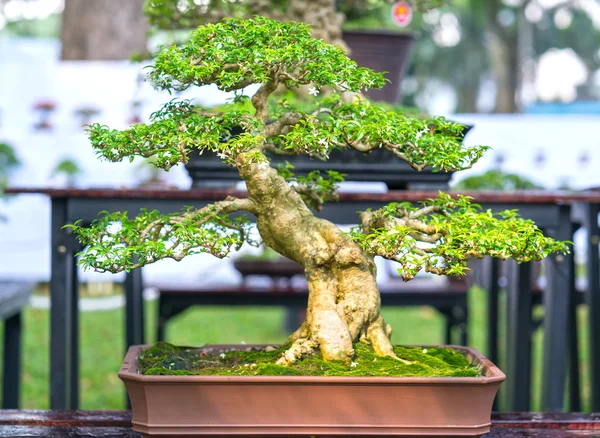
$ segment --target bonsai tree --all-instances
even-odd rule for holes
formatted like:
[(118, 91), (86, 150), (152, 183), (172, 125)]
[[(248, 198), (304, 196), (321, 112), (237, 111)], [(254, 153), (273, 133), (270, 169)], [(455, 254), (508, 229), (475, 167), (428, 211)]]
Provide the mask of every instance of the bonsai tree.
[(459, 190), (499, 190), (506, 191), (543, 189), (544, 188), (526, 177), (512, 173), (507, 173), (499, 169), (491, 169), (481, 174), (468, 177), (455, 184), (453, 188)]
[[(247, 187), (247, 198), (229, 197), (200, 209), (187, 209), (178, 214), (163, 215), (156, 211), (143, 211), (133, 219), (126, 212), (106, 213), (88, 227), (70, 226), (87, 249), (80, 256), (80, 264), (102, 271), (128, 271), (166, 258), (180, 260), (190, 254), (209, 253), (222, 259), (245, 242), (254, 243), (248, 218), (232, 214), (245, 211), (253, 214), (263, 243), (274, 250), (304, 266), (310, 294), (305, 322), (291, 335), (289, 347), (277, 361), (286, 366), (318, 350), (325, 360), (350, 361), (354, 353), (353, 343), (360, 341), (370, 344), (377, 355), (395, 357), (390, 338), (392, 330), (380, 314), (380, 297), (375, 278), (375, 255), (397, 261), (404, 280), (410, 280), (421, 270), (437, 274), (464, 275), (468, 258), (490, 256), (522, 262), (539, 259), (555, 251), (567, 251), (567, 245), (547, 237), (530, 221), (519, 217), (513, 210), (497, 214), (481, 210), (465, 196), (454, 197), (444, 193), (419, 205), (401, 203), (359, 213), (359, 225), (349, 233), (312, 213), (335, 196), (335, 187), (343, 178), (336, 173), (295, 176), (290, 165), (277, 169), (269, 164), (273, 154), (305, 154), (325, 160), (333, 149), (354, 149), (365, 153), (384, 148), (392, 159), (403, 159), (418, 171), (428, 166), (438, 170), (459, 170), (471, 167), (487, 149), (484, 145), (467, 149), (460, 141), (461, 126), (441, 118), (417, 119), (387, 111), (358, 97), (347, 104), (338, 97), (340, 92), (383, 86), (384, 75), (359, 67), (338, 48), (312, 38), (308, 26), (302, 23), (282, 23), (258, 16), (252, 19), (228, 19), (198, 28), (186, 45), (161, 49), (147, 76), (158, 89), (178, 90), (212, 83), (224, 91), (236, 91), (238, 100), (245, 100), (241, 90), (251, 84), (261, 84), (250, 100), (251, 109), (220, 113), (206, 111), (186, 101), (171, 101), (153, 115), (149, 124), (138, 124), (122, 131), (95, 124), (88, 128), (90, 139), (98, 155), (112, 161), (154, 156), (156, 166), (166, 169), (186, 160), (192, 150), (215, 151), (224, 162), (238, 170)], [(309, 84), (313, 95), (326, 85), (339, 92), (322, 100), (314, 113), (299, 113), (281, 102), (275, 110), (269, 109), (268, 98), (280, 84), (292, 88)], [(241, 126), (242, 133), (229, 136), (231, 128)]]
[(77, 176), (81, 174), (82, 170), (74, 159), (65, 158), (59, 161), (52, 171), (51, 178), (59, 175), (64, 175), (65, 177), (67, 186), (71, 187), (75, 186)]

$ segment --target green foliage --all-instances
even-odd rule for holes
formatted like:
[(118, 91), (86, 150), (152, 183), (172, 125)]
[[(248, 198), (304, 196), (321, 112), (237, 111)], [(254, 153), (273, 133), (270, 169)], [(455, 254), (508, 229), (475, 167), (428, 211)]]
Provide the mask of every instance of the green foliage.
[(210, 24), (199, 28), (191, 35), (189, 43), (179, 47), (175, 46), (163, 49), (157, 56), (148, 77), (158, 88), (181, 90), (193, 85), (216, 84), (219, 89), (229, 91), (240, 89), (254, 83), (262, 84), (272, 82), (282, 83), (289, 87), (296, 87), (301, 84), (313, 84), (318, 87), (331, 86), (339, 90), (359, 91), (365, 88), (380, 88), (385, 84), (383, 76), (366, 68), (361, 68), (346, 56), (342, 49), (312, 38), (308, 26), (303, 23), (282, 23), (262, 17), (256, 17), (247, 20), (225, 19), (217, 24)]
[(339, 96), (333, 96), (323, 105), (328, 109), (315, 116), (308, 116), (292, 127), (289, 133), (281, 141), (283, 148), (319, 157), (327, 158), (330, 151), (337, 148), (352, 148), (366, 152), (380, 148), (387, 149), (419, 170), (428, 165), (435, 170), (454, 171), (471, 167), (489, 148), (485, 146), (467, 148), (462, 145), (463, 125), (448, 121), (442, 117), (422, 119), (412, 117), (393, 111), (388, 111), (363, 99), (356, 99), (350, 103), (344, 103), (339, 100)]
[(368, 223), (351, 231), (350, 235), (363, 249), (372, 254), (398, 261), (401, 265), (399, 272), (405, 280), (410, 280), (423, 268), (426, 272), (455, 276), (464, 275), (467, 269), (467, 262), (471, 257), (480, 258), (490, 256), (501, 259), (516, 259), (519, 263), (542, 259), (555, 252), (569, 253), (568, 242), (560, 242), (543, 235), (542, 231), (530, 220), (521, 218), (515, 210), (494, 213), (490, 210), (482, 211), (479, 205), (470, 203), (472, 198), (460, 195), (456, 199), (440, 191), (440, 196), (422, 203), (421, 209), (409, 203), (391, 204), (377, 211), (368, 213), (372, 215)]
[(250, 136), (230, 138), (227, 142), (222, 143), (222, 139), (227, 139), (232, 128), (241, 126), (248, 131), (254, 131), (260, 123), (255, 119), (251, 118), (248, 113), (237, 111), (219, 114), (209, 114), (194, 106), (188, 100), (180, 101), (172, 100), (160, 110), (152, 114), (150, 124), (137, 124), (128, 129), (121, 131), (97, 124), (93, 124), (87, 127), (87, 133), (98, 155), (111, 161), (119, 161), (128, 156), (132, 162), (134, 156), (150, 157), (156, 156), (153, 165), (167, 170), (180, 162), (186, 162), (193, 147), (201, 152), (207, 150), (218, 153), (225, 161), (235, 152), (254, 148), (259, 138)]
[(539, 189), (543, 188), (532, 181), (522, 176), (515, 174), (507, 173), (497, 169), (493, 169), (481, 174), (465, 178), (453, 186), (454, 189), (461, 190), (500, 190), (507, 191), (518, 190)]
[(318, 352), (290, 366), (282, 366), (274, 364), (285, 350), (285, 346), (278, 348), (271, 347), (266, 350), (251, 349), (246, 351), (234, 350), (223, 353), (214, 350), (200, 353), (195, 349), (174, 346), (166, 343), (160, 342), (141, 353), (139, 357), (140, 372), (145, 375), (178, 375), (275, 376), (385, 376), (474, 377), (480, 376), (478, 369), (470, 363), (465, 356), (451, 349), (434, 347), (413, 347), (395, 346), (394, 351), (398, 356), (414, 363), (407, 364), (390, 357), (378, 357), (368, 345), (358, 343), (354, 345), (355, 355), (351, 364), (339, 361), (324, 361)]
[[(283, 93), (276, 93), (270, 96), (269, 103), (269, 114), (274, 119), (280, 118), (284, 113), (289, 112), (304, 114), (308, 114), (319, 113), (339, 103), (340, 99), (337, 94), (310, 96), (300, 96), (291, 90), (287, 90)], [(396, 104), (391, 104), (380, 100), (373, 104), (384, 110), (422, 119), (428, 118), (429, 116), (420, 112), (417, 108)], [(219, 107), (219, 110), (225, 111), (227, 107), (238, 109), (243, 108), (252, 112), (254, 108), (246, 101), (237, 105), (232, 104)]]
[[(115, 130), (95, 123), (86, 128), (91, 141), (100, 156), (112, 161), (119, 161), (125, 158), (156, 156), (155, 166), (166, 169), (187, 160), (192, 149), (215, 151), (229, 165), (234, 165), (237, 154), (263, 148), (263, 144), (288, 154), (305, 154), (326, 159), (331, 149), (352, 147), (366, 152), (383, 147), (420, 170), (428, 165), (437, 170), (457, 170), (469, 167), (481, 156), (487, 147), (463, 148), (462, 143), (462, 125), (449, 122), (442, 118), (416, 118), (377, 106), (359, 98), (349, 103), (342, 102), (338, 94), (305, 102), (285, 96), (269, 108), (269, 118), (274, 126), (264, 125), (264, 118), (256, 116), (255, 102), (238, 93), (233, 103), (220, 108), (221, 112), (209, 112), (195, 106), (189, 101), (172, 101), (152, 115), (150, 123), (135, 125), (123, 131)], [(252, 20), (228, 19), (218, 24), (198, 28), (187, 45), (165, 49), (158, 55), (148, 77), (160, 87), (184, 88), (189, 86), (213, 83), (224, 89), (237, 89), (252, 83), (284, 84), (289, 88), (308, 83), (313, 84), (313, 94), (318, 94), (317, 86), (332, 85), (341, 90), (354, 90), (383, 84), (383, 76), (368, 69), (358, 67), (340, 49), (311, 38), (307, 26), (301, 23), (282, 23), (256, 16)], [(230, 131), (240, 126), (244, 133), (231, 137)], [(263, 160), (258, 153), (255, 159)]]
[(101, 217), (93, 222), (90, 227), (82, 227), (77, 223), (65, 226), (73, 231), (81, 243), (88, 246), (85, 251), (79, 253), (80, 259), (79, 264), (85, 267), (91, 267), (100, 272), (117, 272), (126, 271), (167, 258), (179, 260), (188, 255), (203, 253), (209, 253), (219, 258), (225, 258), (233, 248), (238, 249), (246, 241), (254, 243), (249, 237), (250, 223), (244, 216), (232, 219), (226, 214), (221, 214), (216, 204), (198, 211), (188, 210), (182, 214), (161, 215), (158, 211), (143, 210), (136, 218), (130, 219), (125, 212), (108, 213), (102, 212)]
[[(200, 27), (185, 46), (165, 48), (157, 56), (148, 76), (160, 88), (179, 90), (194, 85), (215, 84), (223, 90), (240, 90), (251, 84), (263, 84), (251, 100), (239, 92), (230, 106), (218, 112), (210, 112), (187, 101), (173, 100), (151, 116), (150, 124), (137, 124), (121, 132), (96, 124), (88, 126), (89, 137), (99, 155), (111, 161), (154, 156), (154, 166), (167, 169), (180, 162), (186, 162), (192, 149), (214, 152), (230, 166), (268, 161), (268, 154), (305, 154), (326, 160), (332, 150), (350, 148), (366, 153), (382, 148), (421, 171), (428, 165), (435, 171), (455, 171), (471, 167), (488, 148), (484, 146), (465, 148), (462, 143), (463, 126), (441, 118), (414, 117), (373, 104), (361, 98), (346, 103), (337, 93), (304, 103), (285, 97), (269, 108), (269, 96), (282, 84), (292, 89), (300, 85), (312, 85), (311, 94), (319, 95), (318, 88), (327, 85), (339, 91), (383, 86), (383, 76), (368, 69), (360, 68), (339, 49), (311, 38), (308, 27), (301, 23), (282, 23), (261, 17), (250, 19), (226, 19), (218, 24)], [(567, 244), (545, 237), (531, 221), (520, 218), (515, 212), (493, 213), (483, 212), (466, 197), (456, 199), (442, 193), (439, 198), (427, 201), (420, 209), (407, 204), (393, 204), (378, 211), (364, 213), (362, 226), (350, 234), (367, 252), (400, 261), (404, 279), (410, 279), (422, 269), (439, 274), (459, 275), (464, 273), (468, 258), (488, 255), (504, 259), (515, 258), (520, 262), (539, 259), (555, 251), (568, 252)], [(89, 228), (73, 225), (73, 231), (88, 248), (81, 256), (81, 264), (110, 272), (127, 270), (166, 258), (178, 260), (189, 254), (206, 252), (222, 258), (245, 241), (255, 243), (248, 236), (250, 223), (244, 218), (232, 219), (227, 215), (242, 210), (252, 210), (253, 200), (226, 199), (204, 209), (173, 215), (144, 211), (137, 218), (129, 219), (126, 213), (106, 213)], [(306, 176), (293, 176), (293, 167), (286, 165), (279, 172), (313, 209), (319, 210), (324, 202), (335, 198), (335, 191), (344, 176), (334, 171), (325, 176), (313, 171)], [(242, 134), (232, 135), (233, 129), (242, 127)]]
[(328, 170), (326, 177), (322, 175), (320, 171), (317, 170), (309, 172), (306, 176), (297, 176), (293, 173), (295, 167), (286, 161), (286, 165), (278, 165), (278, 173), (295, 188), (310, 207), (317, 211), (321, 210), (323, 203), (332, 200), (338, 200), (337, 190), (340, 183), (344, 181), (345, 175), (336, 171)]

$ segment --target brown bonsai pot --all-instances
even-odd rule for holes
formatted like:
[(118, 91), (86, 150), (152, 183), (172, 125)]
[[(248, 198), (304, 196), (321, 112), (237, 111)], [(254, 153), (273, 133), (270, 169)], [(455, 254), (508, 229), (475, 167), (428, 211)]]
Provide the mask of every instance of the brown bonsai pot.
[[(134, 431), (153, 436), (267, 436), (271, 435), (300, 436), (371, 436), (376, 435), (443, 436), (479, 436), (490, 431), (490, 417), (493, 401), (499, 386), (506, 377), (498, 368), (473, 348), (451, 346), (481, 368), (482, 377), (310, 377), (288, 376), (147, 376), (139, 375), (137, 358), (145, 346), (131, 346), (118, 373), (127, 388), (133, 411), (132, 422)], [(233, 346), (208, 346), (203, 349), (231, 349)], [(241, 346), (235, 348), (251, 348), (254, 346)]]
[(370, 89), (366, 93), (372, 100), (384, 101), (397, 104), (400, 93), (400, 86), (402, 78), (407, 67), (410, 53), (414, 44), (414, 38), (411, 34), (377, 30), (348, 30), (343, 32), (343, 39), (350, 50), (350, 57), (362, 66), (367, 67), (379, 72), (387, 72), (386, 76), (391, 82), (381, 89)]

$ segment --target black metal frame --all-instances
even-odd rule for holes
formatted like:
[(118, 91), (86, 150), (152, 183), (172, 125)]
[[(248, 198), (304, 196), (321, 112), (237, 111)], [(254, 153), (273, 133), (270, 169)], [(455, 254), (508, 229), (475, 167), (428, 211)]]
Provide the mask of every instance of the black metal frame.
[(587, 267), (587, 287), (586, 302), (589, 308), (589, 319), (590, 365), (590, 372), (592, 387), (592, 399), (591, 408), (593, 412), (600, 412), (600, 259), (599, 255), (600, 229), (598, 225), (598, 216), (600, 212), (600, 205), (596, 204), (587, 204), (583, 206), (584, 208), (584, 225), (588, 232), (587, 236), (588, 240)]
[[(164, 212), (176, 211), (187, 205), (202, 207), (213, 199), (148, 199), (131, 197), (95, 198), (75, 197), (56, 197), (52, 200), (51, 339), (51, 409), (77, 408), (78, 366), (77, 329), (77, 292), (74, 254), (77, 247), (72, 236), (61, 226), (79, 219), (89, 222), (102, 210), (135, 212), (141, 208), (158, 209)], [(566, 355), (568, 340), (569, 279), (572, 271), (571, 255), (550, 257), (548, 277), (549, 286), (545, 294), (547, 316), (543, 324), (546, 331), (542, 385), (544, 389), (541, 408), (548, 411), (562, 411), (566, 380)], [(557, 239), (572, 240), (573, 227), (570, 218), (570, 205), (548, 201), (548, 203), (483, 203), (483, 207), (498, 210), (518, 208), (522, 216), (531, 219)], [(376, 201), (351, 200), (327, 204), (320, 216), (342, 225), (348, 222), (348, 218), (357, 217), (356, 211), (383, 206), (388, 202)], [(508, 352), (510, 363), (519, 364), (526, 360), (529, 320), (524, 318), (524, 311), (512, 315), (517, 341)], [(510, 376), (505, 384), (516, 399), (522, 400), (526, 399), (529, 388), (519, 384), (523, 379)], [(128, 304), (128, 321), (135, 315), (142, 315), (141, 300)], [(133, 334), (134, 327), (131, 322), (127, 324), (128, 342), (140, 343), (140, 334)], [(517, 300), (526, 300), (530, 293), (529, 288), (518, 287)], [(133, 291), (133, 286), (127, 297), (130, 301), (141, 294), (141, 290)], [(518, 275), (526, 275), (526, 268), (522, 267)], [(514, 367), (517, 373), (522, 373), (523, 367)]]
[(21, 311), (5, 320), (5, 328), (3, 350), (3, 373), (2, 406), (3, 409), (19, 409), (21, 354), (21, 342), (22, 322)]
[(32, 284), (26, 283), (0, 282), (0, 288), (8, 287), (8, 294), (4, 288), (5, 295), (0, 298), (0, 319), (4, 320), (3, 359), (2, 400), (2, 409), (18, 409), (20, 398), (20, 382), (22, 347), (22, 310), (28, 302), (31, 294)]
[[(515, 371), (514, 367), (521, 368), (519, 374), (520, 384), (526, 387), (530, 387), (531, 381), (531, 339), (535, 331), (543, 325), (544, 317), (536, 319), (532, 315), (533, 306), (543, 305), (543, 291), (534, 287), (535, 279), (531, 278), (528, 265), (517, 266), (513, 261), (505, 262), (509, 268), (506, 273), (508, 284), (506, 288), (507, 294), (508, 337), (507, 344), (511, 345), (518, 334), (515, 322), (529, 320), (529, 339), (520, 346), (519, 355), (527, 359), (520, 364), (508, 363), (506, 369), (507, 374)], [(589, 294), (589, 289), (579, 290), (575, 283), (575, 276), (571, 275), (570, 281), (568, 319), (568, 351), (569, 408), (570, 412), (579, 412), (581, 408), (581, 398), (577, 320), (577, 305), (586, 304)], [(499, 310), (501, 263), (496, 259), (488, 258), (477, 266), (485, 271), (485, 282), (475, 282), (481, 287), (488, 292), (488, 305), (487, 344), (488, 358), (498, 364), (500, 359), (498, 354)], [(520, 397), (516, 394), (509, 393), (507, 397), (511, 410), (520, 411), (527, 411), (531, 408), (529, 392)], [(530, 297), (522, 297), (518, 292), (520, 287), (525, 287), (529, 282), (532, 293)], [(571, 273), (575, 273), (575, 258), (571, 257)], [(522, 270), (521, 276), (515, 276), (516, 270)], [(518, 279), (520, 285), (516, 285)]]
[[(181, 291), (159, 290), (157, 341), (165, 340), (166, 325), (169, 320), (191, 307), (199, 306), (280, 306), (290, 310), (306, 309), (308, 297), (308, 291), (304, 290), (281, 292), (275, 291), (255, 290), (243, 287), (224, 290), (191, 290)], [(410, 306), (431, 306), (443, 314), (446, 320), (445, 335), (445, 344), (452, 344), (452, 329), (456, 328), (459, 332), (459, 344), (466, 346), (468, 342), (468, 303), (466, 290), (457, 292), (448, 291), (432, 292), (408, 291), (403, 290), (398, 292), (388, 291), (381, 294), (382, 305), (403, 307)]]

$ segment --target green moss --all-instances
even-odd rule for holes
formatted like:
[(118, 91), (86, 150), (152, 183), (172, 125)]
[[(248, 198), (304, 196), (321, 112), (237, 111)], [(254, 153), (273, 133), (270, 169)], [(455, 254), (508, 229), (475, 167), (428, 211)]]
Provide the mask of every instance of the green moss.
[(169, 369), (162, 367), (152, 367), (154, 368), (147, 369), (144, 373), (144, 375), (184, 375), (182, 376), (190, 375), (194, 375), (194, 373), (190, 371), (185, 370)]
[(271, 376), (392, 376), (471, 377), (480, 376), (479, 371), (459, 352), (445, 348), (429, 348), (397, 346), (393, 348), (398, 357), (413, 362), (407, 365), (400, 361), (385, 357), (377, 357), (369, 346), (360, 343), (355, 345), (355, 356), (351, 364), (337, 361), (324, 361), (318, 353), (302, 360), (290, 367), (274, 364), (286, 347), (263, 350), (252, 349), (244, 351), (202, 351), (196, 348), (178, 347), (165, 343), (159, 343), (144, 351), (139, 357), (140, 372), (145, 375), (209, 375), (242, 376), (254, 375)]

